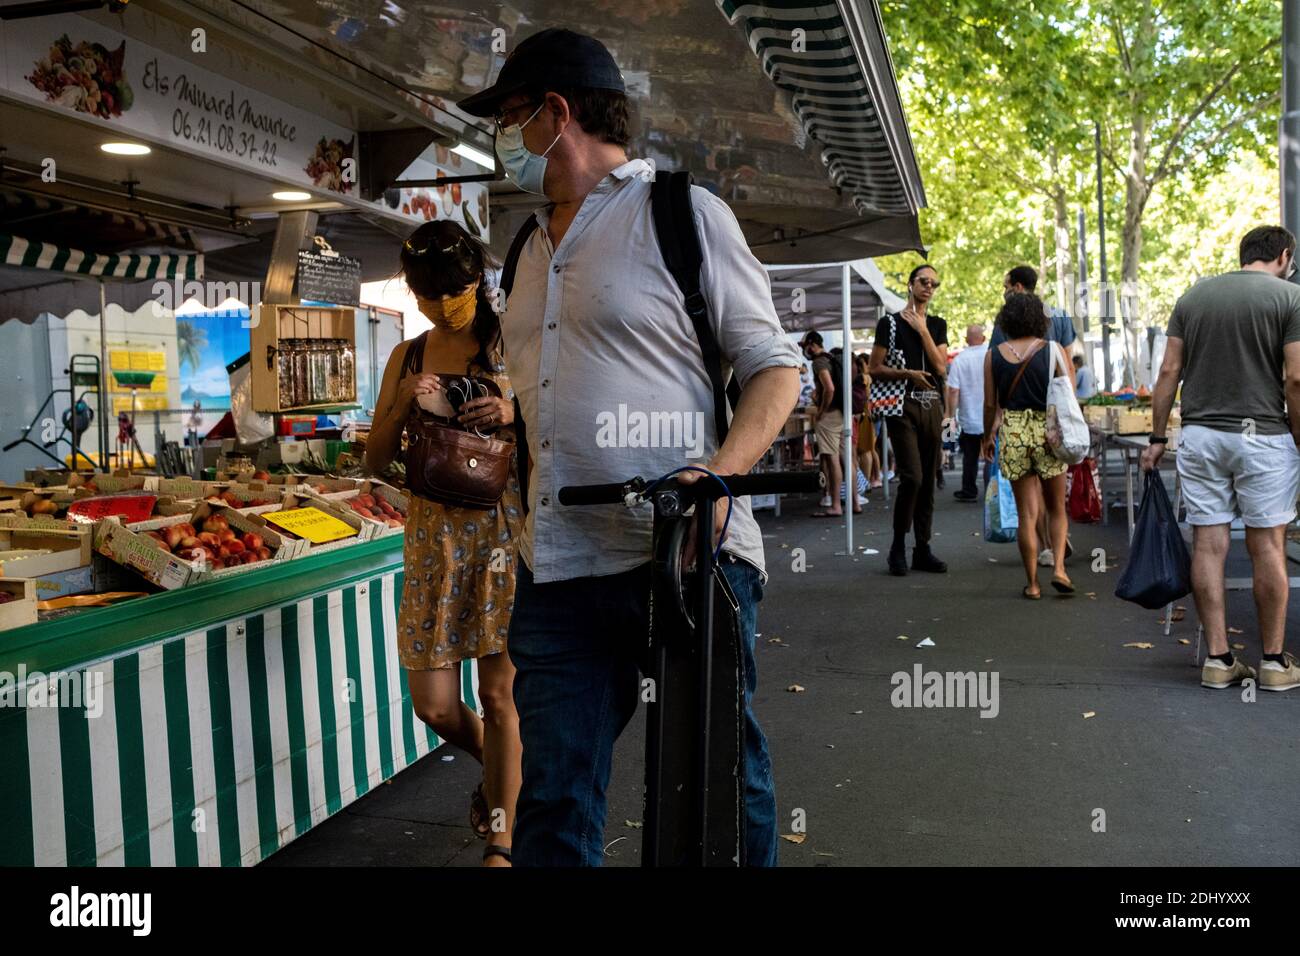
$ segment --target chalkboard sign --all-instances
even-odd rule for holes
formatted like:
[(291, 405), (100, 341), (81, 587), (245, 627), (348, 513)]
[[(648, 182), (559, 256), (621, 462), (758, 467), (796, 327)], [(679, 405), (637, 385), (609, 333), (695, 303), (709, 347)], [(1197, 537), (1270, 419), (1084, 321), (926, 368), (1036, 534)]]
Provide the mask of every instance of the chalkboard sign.
[(361, 265), (359, 260), (339, 255), (327, 255), (308, 250), (299, 250), (298, 255), (297, 282), (297, 296), (303, 300), (355, 307), (360, 305)]

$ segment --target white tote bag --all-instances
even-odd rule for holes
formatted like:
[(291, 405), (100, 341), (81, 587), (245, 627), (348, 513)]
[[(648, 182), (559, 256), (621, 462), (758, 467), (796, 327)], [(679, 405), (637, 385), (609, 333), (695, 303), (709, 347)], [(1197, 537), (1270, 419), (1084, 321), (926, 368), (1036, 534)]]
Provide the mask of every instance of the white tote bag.
[(1086, 458), (1091, 446), (1091, 434), (1076, 397), (1068, 374), (1057, 375), (1062, 352), (1055, 342), (1048, 342), (1053, 357), (1047, 396), (1046, 413), (1046, 436), (1048, 445), (1057, 459), (1068, 464), (1077, 464)]

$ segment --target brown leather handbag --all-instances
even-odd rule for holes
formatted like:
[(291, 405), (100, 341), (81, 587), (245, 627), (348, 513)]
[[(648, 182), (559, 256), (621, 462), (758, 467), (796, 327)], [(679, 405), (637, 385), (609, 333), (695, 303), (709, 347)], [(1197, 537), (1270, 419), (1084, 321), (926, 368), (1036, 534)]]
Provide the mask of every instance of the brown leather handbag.
[[(417, 496), (451, 506), (483, 510), (494, 508), (506, 490), (514, 450), (513, 441), (467, 429), (454, 419), (434, 414), (414, 405), (406, 422), (407, 446), (405, 457), (407, 489)], [(422, 335), (409, 348), (403, 374), (419, 374), (422, 369), (424, 339)], [(501, 397), (500, 387), (491, 378), (467, 376), (479, 392)]]

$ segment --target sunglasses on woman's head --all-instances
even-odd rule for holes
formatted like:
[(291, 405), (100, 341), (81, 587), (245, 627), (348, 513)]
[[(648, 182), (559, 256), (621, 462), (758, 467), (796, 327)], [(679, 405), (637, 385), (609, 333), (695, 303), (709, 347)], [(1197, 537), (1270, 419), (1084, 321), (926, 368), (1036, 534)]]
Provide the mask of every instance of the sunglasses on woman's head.
[(422, 256), (435, 247), (444, 255), (450, 255), (458, 249), (465, 246), (465, 240), (463, 236), (457, 239), (453, 244), (447, 247), (436, 246), (435, 241), (431, 239), (422, 245), (417, 247), (409, 238), (403, 242), (403, 248), (413, 256)]
[(941, 284), (940, 280), (933, 280), (922, 278), (916, 280), (917, 284), (928, 289), (937, 290)]

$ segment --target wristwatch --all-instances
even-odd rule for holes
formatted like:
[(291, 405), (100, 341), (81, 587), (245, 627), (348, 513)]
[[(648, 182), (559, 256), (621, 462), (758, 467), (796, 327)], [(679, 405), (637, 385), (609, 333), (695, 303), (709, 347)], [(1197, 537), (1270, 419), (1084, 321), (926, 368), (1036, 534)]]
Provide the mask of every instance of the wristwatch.
[(1148, 436), (1149, 444), (1167, 444), (1168, 440), (1167, 436), (1158, 436), (1153, 433)]

